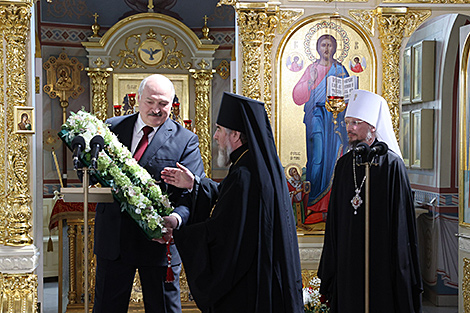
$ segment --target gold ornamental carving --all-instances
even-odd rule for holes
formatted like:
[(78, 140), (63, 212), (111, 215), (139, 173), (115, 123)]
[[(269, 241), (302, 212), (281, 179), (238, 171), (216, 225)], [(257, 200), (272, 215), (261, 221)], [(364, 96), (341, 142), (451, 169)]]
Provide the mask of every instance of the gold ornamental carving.
[(222, 60), (220, 64), (217, 66), (216, 71), (221, 77), (221, 78), (225, 80), (225, 79), (229, 78), (230, 74), (230, 65), (228, 61), (226, 60)]
[(274, 37), (274, 33), (279, 22), (279, 12), (277, 7), (250, 8), (249, 7), (237, 7), (238, 25), (242, 48), (242, 94), (247, 97), (265, 102), (265, 107), (269, 117), (271, 117), (271, 98), (272, 72), (271, 57), (272, 42)]
[(211, 155), (210, 110), (210, 94), (214, 70), (199, 70), (191, 69), (192, 77), (195, 81), (195, 90), (196, 94), (195, 107), (196, 112), (195, 120), (196, 134), (198, 135), (200, 144), (200, 149), (206, 176), (211, 178)]
[(117, 55), (118, 60), (112, 60), (110, 64), (114, 68), (122, 68), (131, 69), (140, 68), (144, 69), (150, 67), (169, 69), (177, 69), (179, 68), (189, 70), (193, 64), (184, 61), (185, 55), (182, 50), (178, 50), (178, 42), (176, 38), (167, 34), (157, 34), (150, 28), (146, 35), (147, 39), (142, 40), (142, 34), (134, 34), (126, 38), (125, 43), (125, 50), (121, 49)]
[(407, 17), (407, 22), (405, 26), (405, 37), (409, 37), (425, 20), (431, 16), (432, 12), (431, 10), (408, 10)]
[[(136, 50), (141, 42), (140, 35), (132, 35), (127, 37), (125, 41), (125, 45), (126, 49), (124, 50), (121, 49), (117, 56), (119, 59), (118, 61), (112, 60), (110, 64), (114, 68), (124, 68), (129, 69), (142, 68), (146, 68), (140, 64), (137, 56)], [(131, 41), (133, 46), (131, 49)]]
[(373, 37), (375, 34), (375, 17), (376, 13), (375, 10), (349, 10), (349, 15), (355, 19), (366, 31), (369, 36)]
[(237, 13), (237, 24), (239, 29), (240, 43), (242, 50), (242, 94), (247, 97), (264, 102), (268, 117), (271, 118), (272, 112), (272, 88), (273, 82), (272, 53), (273, 43), (276, 32), (283, 32), (287, 30), (304, 12), (302, 9), (294, 10), (288, 10), (280, 9), (278, 5), (274, 5), (269, 3), (241, 3), (237, 1), (227, 1), (221, 0), (217, 5), (233, 5)]
[(33, 313), (37, 313), (37, 275), (31, 274), (0, 274), (1, 286), (1, 304), (2, 312), (12, 312)]
[(101, 69), (103, 68), (86, 68), (88, 76), (91, 78), (92, 92), (92, 102), (93, 114), (99, 119), (103, 121), (107, 119), (108, 101), (106, 95), (108, 88), (108, 79), (112, 70), (111, 68)]
[(298, 18), (304, 14), (304, 10), (302, 9), (282, 9), (281, 8), (280, 13), (278, 32), (280, 33), (284, 33)]
[(262, 51), (263, 35), (264, 35), (260, 29), (260, 23), (259, 19), (265, 17), (265, 13), (261, 18), (257, 11), (251, 10), (240, 10), (237, 12), (238, 20), (237, 19), (242, 48), (242, 94), (247, 97), (258, 100), (261, 100), (261, 88), (260, 83)]
[(387, 100), (392, 118), (392, 121), (395, 132), (397, 138), (399, 138), (399, 123), (400, 109), (399, 105), (400, 95), (399, 72), (399, 61), (401, 44), (403, 39), (407, 21), (407, 9), (400, 11), (394, 11), (389, 12), (385, 9), (377, 8), (379, 37), (383, 49), (382, 53), (383, 69), (382, 96)]
[[(7, 219), (6, 212), (6, 184), (5, 184), (7, 173), (5, 163), (3, 158), (0, 158), (0, 244), (4, 243), (6, 236), (6, 225)], [(3, 121), (2, 126), (6, 129), (5, 120), (5, 95), (4, 91), (5, 79), (4, 75), (0, 75), (0, 120)], [(0, 155), (6, 155), (6, 137), (4, 132), (0, 132)], [(0, 73), (4, 73), (4, 59), (0, 57)], [(0, 42), (4, 42), (3, 29), (0, 33)], [(4, 55), (3, 45), (0, 45), (0, 55)]]
[(232, 5), (232, 6), (237, 4), (238, 0), (220, 0), (217, 5), (217, 7), (220, 7), (222, 5)]
[(273, 81), (271, 57), (272, 53), (273, 42), (275, 35), (275, 31), (278, 26), (279, 22), (279, 14), (269, 14), (264, 18), (262, 20), (262, 29), (264, 29), (265, 37), (264, 45), (263, 49), (264, 57), (263, 61), (264, 63), (264, 81), (264, 89), (263, 87), (264, 94), (264, 98), (265, 108), (267, 112), (268, 118), (271, 119), (272, 111), (271, 112), (272, 104), (272, 85)]
[[(66, 222), (68, 226), (67, 230), (69, 253), (69, 271), (68, 275), (69, 279), (68, 284), (68, 297), (67, 312), (79, 311), (83, 312), (84, 304), (83, 294), (85, 294), (84, 285), (85, 274), (84, 271), (85, 267), (84, 264), (88, 264), (88, 292), (91, 305), (93, 304), (96, 272), (96, 258), (93, 253), (94, 219), (90, 218), (88, 226), (88, 243), (86, 248), (84, 242), (84, 227), (83, 219), (71, 219)], [(85, 258), (84, 248), (88, 250), (88, 260), (83, 259)]]
[(59, 54), (58, 58), (51, 56), (48, 61), (43, 64), (43, 67), (47, 74), (47, 83), (42, 89), (53, 99), (57, 97), (60, 99), (60, 104), (63, 110), (63, 122), (65, 123), (67, 116), (66, 111), (69, 104), (68, 100), (70, 97), (74, 99), (78, 98), (79, 95), (83, 93), (84, 89), (81, 85), (80, 80), (80, 73), (83, 69), (83, 65), (75, 57), (69, 58), (65, 52)]
[(17, 246), (31, 245), (33, 241), (30, 235), (32, 214), (30, 189), (29, 185), (30, 179), (28, 170), (29, 156), (29, 138), (23, 134), (15, 134), (14, 125), (14, 107), (26, 106), (27, 100), (27, 81), (26, 74), (27, 64), (26, 59), (28, 55), (26, 45), (26, 41), (28, 37), (31, 13), (30, 12), (32, 1), (19, 2), (21, 3), (0, 5), (0, 26), (3, 42), (2, 75), (2, 94), (6, 93), (6, 98), (2, 98), (1, 120), (4, 121), (2, 139), (1, 143), (5, 158), (6, 164), (2, 164), (2, 184), (6, 183), (3, 189), (6, 201), (2, 200), (1, 216), (4, 221), (1, 241), (6, 245)]
[(100, 38), (99, 31), (101, 28), (102, 27), (98, 24), (97, 20), (99, 16), (96, 12), (93, 16), (94, 18), (94, 23), (91, 27), (93, 32), (93, 35), (91, 35), (91, 38)]
[(468, 258), (463, 258), (463, 269), (462, 288), (463, 304), (464, 308), (464, 312), (470, 312), (470, 259)]

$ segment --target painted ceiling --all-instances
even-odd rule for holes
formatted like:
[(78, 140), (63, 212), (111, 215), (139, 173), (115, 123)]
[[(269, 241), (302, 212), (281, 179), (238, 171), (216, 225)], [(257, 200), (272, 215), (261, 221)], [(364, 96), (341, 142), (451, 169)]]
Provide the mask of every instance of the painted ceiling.
[[(44, 0), (40, 0), (40, 9), (41, 23), (54, 23), (78, 25), (92, 25), (94, 22), (94, 13), (99, 14), (98, 23), (103, 27), (110, 27), (120, 20), (128, 16), (139, 13), (148, 12), (148, 0), (50, 0), (51, 2)], [(234, 9), (230, 6), (223, 6), (217, 7), (218, 0), (153, 0), (154, 12), (165, 14), (173, 17), (179, 20), (191, 28), (201, 28), (204, 24), (204, 16), (207, 16), (207, 25), (210, 27), (234, 27)]]

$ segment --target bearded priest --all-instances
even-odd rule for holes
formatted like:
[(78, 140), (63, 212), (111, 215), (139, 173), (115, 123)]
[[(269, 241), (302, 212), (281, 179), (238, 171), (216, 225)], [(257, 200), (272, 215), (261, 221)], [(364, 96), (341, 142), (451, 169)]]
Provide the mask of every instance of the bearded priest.
[[(302, 286), (298, 245), (295, 222), (283, 169), (278, 157), (270, 124), (263, 103), (234, 94), (224, 93), (217, 121), (217, 129), (214, 136), (221, 151), (220, 165), (231, 165), (228, 175), (219, 185), (208, 178), (200, 179), (183, 167), (176, 168), (165, 168), (162, 172), (162, 177), (167, 183), (193, 190), (196, 195), (195, 208), (190, 217), (190, 224), (174, 232), (175, 242), (182, 258), (190, 289), (197, 305), (203, 312), (220, 313), (256, 312), (261, 313), (303, 313)], [(168, 216), (166, 227), (173, 227), (173, 218)]]
[[(421, 313), (421, 303), (422, 283), (419, 269), (415, 214), (411, 187), (394, 132), (387, 102), (380, 96), (365, 90), (354, 90), (351, 95), (345, 116), (345, 121), (350, 146), (350, 150), (337, 161), (328, 211), (323, 249), (318, 274), (321, 280), (320, 293), (326, 296), (330, 304), (330, 313), (364, 313), (367, 304), (370, 312), (393, 313)], [(370, 233), (369, 240), (369, 268), (365, 269), (365, 244), (366, 226)], [(366, 199), (365, 180), (370, 179), (370, 199)], [(365, 205), (368, 200), (370, 210), (368, 226), (366, 224)], [(369, 292), (366, 300), (365, 285), (366, 270), (368, 274)], [(366, 177), (365, 162), (370, 164), (370, 177)]]

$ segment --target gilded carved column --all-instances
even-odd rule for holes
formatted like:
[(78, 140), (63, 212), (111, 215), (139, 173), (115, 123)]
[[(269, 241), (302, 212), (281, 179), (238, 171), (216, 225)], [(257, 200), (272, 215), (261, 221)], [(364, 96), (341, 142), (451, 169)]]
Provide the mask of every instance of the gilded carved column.
[(403, 39), (406, 22), (407, 12), (408, 8), (379, 8), (377, 9), (378, 19), (379, 39), (381, 40), (382, 50), (383, 73), (382, 86), (382, 96), (387, 100), (389, 107), (395, 132), (398, 139), (400, 109), (399, 105), (400, 95), (400, 81), (399, 76), (400, 70), (400, 53), (401, 43)]
[(14, 118), (15, 107), (28, 107), (28, 77), (32, 67), (28, 58), (30, 54), (28, 50), (32, 0), (22, 0), (10, 1), (5, 0), (0, 2), (0, 53), (1, 57), (0, 68), (0, 123), (2, 131), (0, 133), (0, 259), (0, 286), (1, 290), (0, 305), (2, 312), (19, 312), (32, 313), (37, 311), (37, 276), (31, 273), (37, 268), (39, 252), (33, 244), (31, 235), (32, 223), (31, 168), (30, 145), (31, 139), (29, 135), (16, 133), (14, 125)]
[(108, 84), (107, 80), (111, 73), (113, 69), (111, 68), (99, 68), (104, 63), (98, 58), (97, 62), (94, 63), (99, 67), (95, 68), (86, 68), (88, 76), (91, 78), (92, 91), (93, 95), (92, 100), (92, 113), (99, 119), (103, 121), (107, 119), (107, 115), (108, 105), (107, 96)]
[[(3, 131), (0, 134), (0, 244), (4, 244), (6, 236), (6, 225), (7, 221), (6, 214), (6, 172), (6, 165), (4, 156), (6, 156), (6, 137)], [(4, 75), (2, 74), (0, 76), (0, 124), (2, 129), (7, 129), (5, 113), (5, 95), (4, 88), (5, 82)], [(4, 59), (2, 56), (0, 63), (0, 73), (5, 73), (4, 72)], [(1, 29), (0, 34), (0, 43), (3, 43), (4, 41), (3, 29)], [(4, 54), (3, 44), (0, 44), (0, 55), (3, 56)]]
[(273, 75), (272, 66), (272, 51), (273, 43), (275, 36), (275, 31), (279, 23), (278, 13), (274, 14), (267, 14), (266, 19), (263, 19), (263, 24), (262, 26), (265, 31), (265, 38), (263, 50), (264, 54), (264, 72), (263, 70), (264, 76), (263, 80), (264, 82), (264, 86), (263, 90), (264, 98), (265, 108), (267, 112), (269, 119), (271, 118), (272, 96)]
[(277, 6), (265, 5), (258, 7), (248, 4), (243, 4), (237, 3), (236, 8), (238, 17), (237, 21), (239, 29), (240, 43), (242, 50), (242, 94), (247, 97), (265, 102), (265, 107), (269, 117), (271, 117), (272, 89), (272, 67), (271, 63), (272, 57), (272, 44), (274, 37), (274, 33), (279, 22), (278, 14), (280, 9)]
[(275, 58), (272, 52), (273, 43), (276, 33), (281, 33), (290, 27), (294, 21), (304, 13), (303, 9), (281, 9), (278, 5), (269, 3), (268, 1), (252, 3), (233, 0), (220, 0), (217, 6), (224, 5), (233, 5), (237, 14), (237, 19), (239, 42), (236, 44), (242, 48), (242, 94), (247, 97), (264, 102), (268, 117), (271, 118), (272, 108), (273, 76), (272, 63)]
[(29, 158), (29, 137), (23, 134), (14, 134), (14, 106), (26, 106), (27, 96), (26, 59), (27, 55), (26, 42), (29, 30), (31, 2), (15, 5), (0, 5), (0, 14), (5, 50), (4, 68), (6, 75), (3, 82), (6, 89), (7, 89), (5, 103), (3, 103), (3, 114), (2, 119), (6, 126), (5, 141), (1, 143), (5, 145), (3, 164), (6, 174), (6, 210), (5, 215), (7, 222), (3, 240), (6, 245), (16, 246), (31, 245), (33, 241), (30, 235), (32, 214), (30, 188), (30, 178), (28, 170)]
[(195, 121), (196, 132), (199, 138), (200, 149), (205, 171), (206, 177), (212, 177), (211, 168), (211, 136), (210, 131), (211, 127), (210, 122), (210, 101), (212, 81), (215, 70), (209, 69), (204, 69), (209, 65), (203, 61), (198, 65), (203, 69), (199, 70), (191, 69), (192, 77), (195, 81), (195, 90), (196, 94), (195, 107), (196, 112)]

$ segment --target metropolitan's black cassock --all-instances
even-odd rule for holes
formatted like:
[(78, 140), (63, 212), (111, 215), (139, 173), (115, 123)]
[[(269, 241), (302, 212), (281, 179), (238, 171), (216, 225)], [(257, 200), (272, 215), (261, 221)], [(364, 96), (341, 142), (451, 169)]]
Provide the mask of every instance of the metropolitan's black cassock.
[[(269, 313), (273, 312), (286, 313), (303, 313), (301, 273), (297, 239), (294, 218), (289, 198), (285, 176), (276, 151), (271, 129), (263, 104), (240, 96), (225, 94), (220, 111), (227, 102), (233, 100), (234, 109), (238, 104), (241, 116), (232, 116), (233, 119), (243, 119), (243, 127), (249, 142), (235, 150), (230, 156), (232, 163), (227, 177), (219, 184), (206, 178), (198, 181), (195, 186), (197, 195), (196, 208), (191, 214), (190, 223), (174, 233), (176, 244), (182, 258), (191, 292), (198, 306), (203, 312), (220, 313)], [(220, 120), (220, 112), (217, 124), (224, 126)]]
[[(415, 215), (411, 188), (404, 164), (400, 157), (391, 150), (384, 155), (378, 157), (378, 166), (372, 165), (370, 171), (370, 312), (393, 313), (421, 312), (421, 301), (422, 283), (419, 270)], [(326, 225), (325, 240), (318, 275), (321, 279), (320, 292), (328, 297), (331, 303), (331, 313), (364, 313), (364, 270), (365, 198), (365, 184), (362, 188), (360, 196), (364, 202), (358, 209), (356, 216), (350, 200), (355, 196), (353, 165), (353, 153), (351, 151), (339, 159), (336, 166)], [(360, 186), (365, 174), (365, 166), (356, 166), (356, 185)]]

